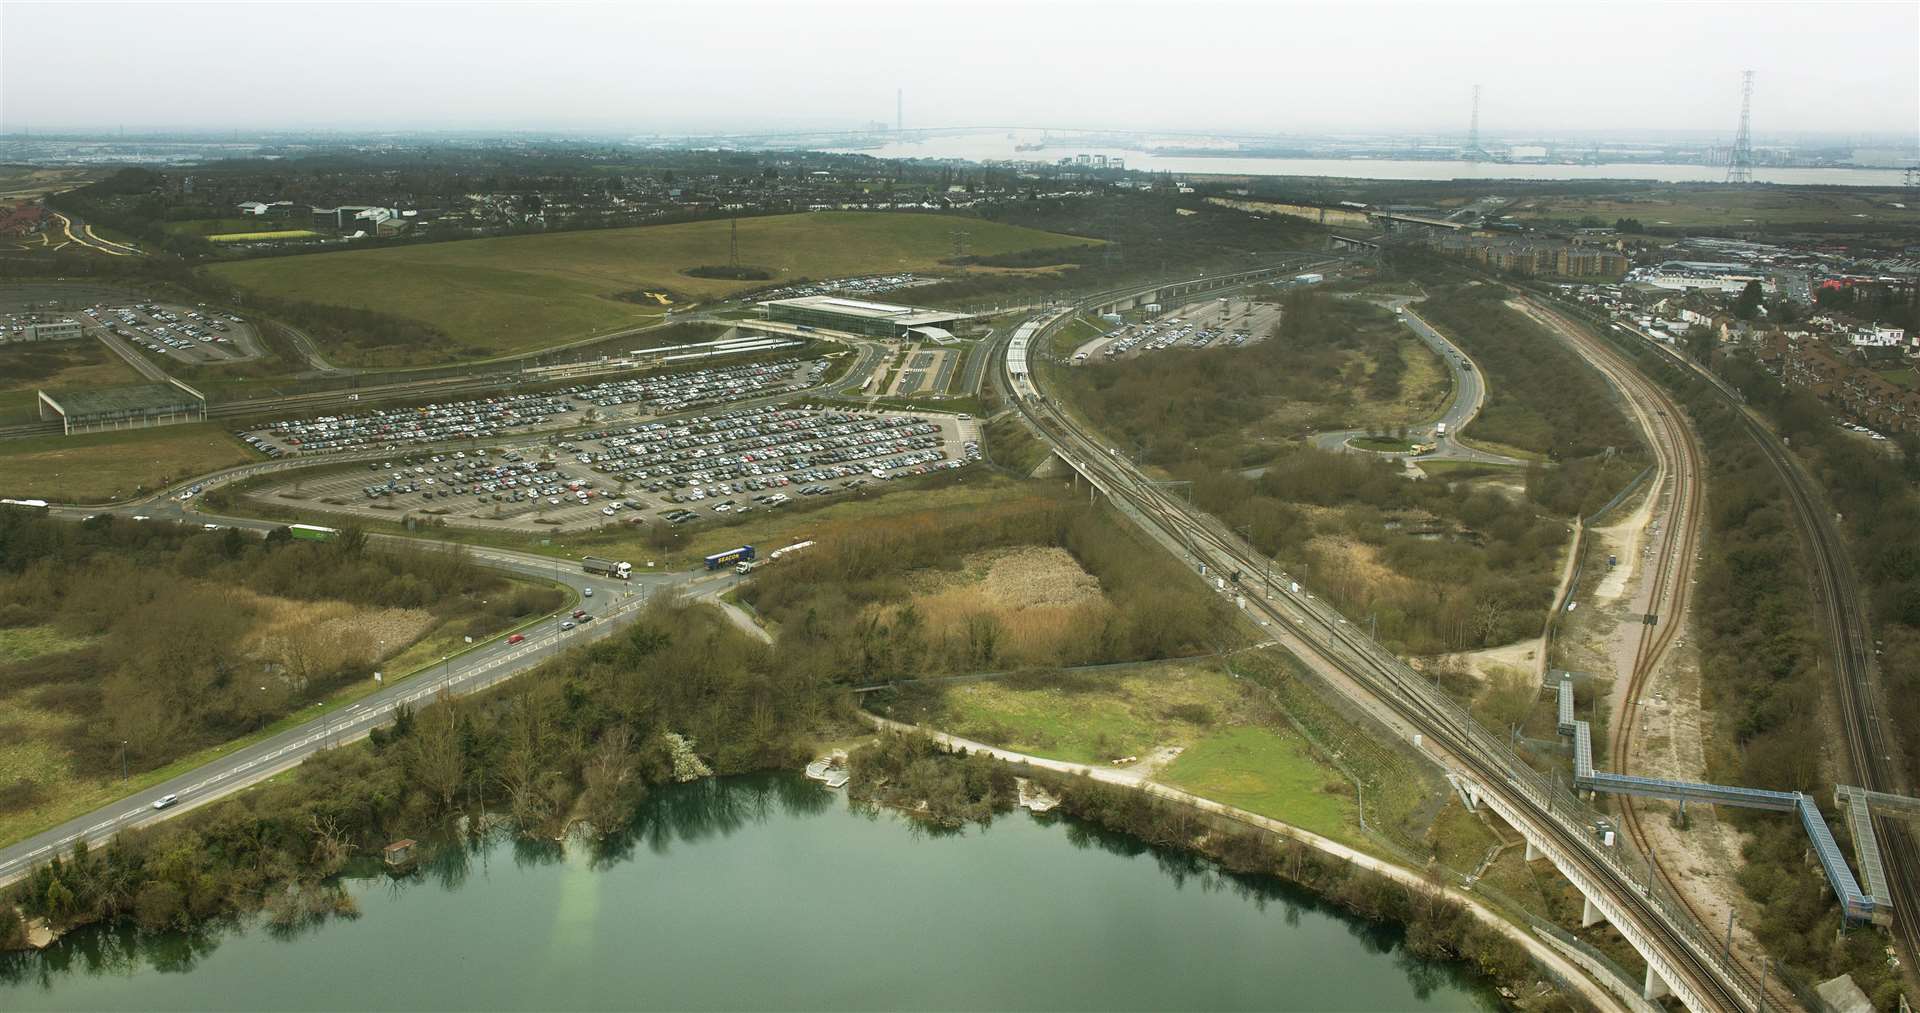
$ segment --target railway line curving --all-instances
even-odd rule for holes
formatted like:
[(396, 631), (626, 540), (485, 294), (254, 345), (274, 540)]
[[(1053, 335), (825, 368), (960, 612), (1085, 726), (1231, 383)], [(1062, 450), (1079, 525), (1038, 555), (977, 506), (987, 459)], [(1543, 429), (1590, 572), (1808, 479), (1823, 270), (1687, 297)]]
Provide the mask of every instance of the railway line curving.
[[(1641, 934), (1678, 981), (1669, 981), (1694, 1009), (1756, 1009), (1771, 1006), (1758, 975), (1720, 952), (1719, 944), (1664, 882), (1654, 883), (1650, 865), (1638, 870), (1616, 850), (1601, 848), (1590, 833), (1591, 810), (1512, 754), (1502, 741), (1323, 603), (1282, 596), (1277, 603), (1248, 594), (1248, 609), (1276, 630), (1273, 640), (1335, 669), (1408, 726), (1419, 731), (1430, 750), (1446, 758), (1550, 844), (1635, 925), (1621, 927)], [(1050, 401), (1037, 385), (1026, 355), (1061, 315), (1031, 321), (1012, 337), (1003, 367), (1004, 383), (1030, 425), (1118, 508), (1169, 549), (1224, 571), (1256, 572), (1270, 564), (1204, 514), (1160, 490)]]

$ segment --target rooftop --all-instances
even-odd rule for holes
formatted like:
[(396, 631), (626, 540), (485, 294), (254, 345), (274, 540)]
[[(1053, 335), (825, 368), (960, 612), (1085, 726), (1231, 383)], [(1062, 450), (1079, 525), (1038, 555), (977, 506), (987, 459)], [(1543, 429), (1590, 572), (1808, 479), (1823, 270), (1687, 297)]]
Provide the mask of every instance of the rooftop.
[(871, 302), (828, 295), (816, 295), (762, 302), (762, 306), (783, 306), (893, 322), (906, 327), (941, 323), (965, 318), (966, 314), (937, 310)]
[(69, 418), (95, 416), (138, 415), (201, 407), (205, 399), (191, 394), (183, 388), (169, 384), (143, 384), (80, 390), (43, 390), (39, 393)]

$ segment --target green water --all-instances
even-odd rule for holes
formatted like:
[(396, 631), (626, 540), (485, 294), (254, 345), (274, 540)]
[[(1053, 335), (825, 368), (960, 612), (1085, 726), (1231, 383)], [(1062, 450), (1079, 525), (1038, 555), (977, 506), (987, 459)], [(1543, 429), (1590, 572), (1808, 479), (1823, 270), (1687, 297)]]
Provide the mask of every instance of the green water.
[(843, 796), (793, 776), (706, 781), (658, 792), (643, 806), (632, 837), (611, 850), (518, 844), (503, 838), (448, 851), (408, 880), (375, 875), (347, 881), (362, 914), (285, 932), (254, 921), (193, 936), (150, 937), (129, 930), (77, 932), (45, 953), (0, 961), (0, 1009), (229, 1009), (1046, 1009), (1477, 1010), (1495, 1007), (1486, 990), (1454, 969), (1409, 957), (1393, 931), (1356, 922), (1275, 883), (1225, 877), (1202, 863), (1069, 822), (1016, 815), (955, 835), (932, 834), (898, 815), (851, 810)]

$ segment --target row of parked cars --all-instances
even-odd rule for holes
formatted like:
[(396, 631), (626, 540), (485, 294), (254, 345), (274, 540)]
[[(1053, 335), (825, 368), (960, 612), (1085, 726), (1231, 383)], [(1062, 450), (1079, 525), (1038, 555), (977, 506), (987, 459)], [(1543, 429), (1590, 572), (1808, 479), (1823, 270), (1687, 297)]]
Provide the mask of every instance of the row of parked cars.
[(517, 451), (490, 454), (482, 448), (470, 456), (465, 452), (406, 460), (396, 467), (392, 462), (369, 462), (369, 470), (385, 473), (385, 480), (362, 488), (368, 500), (415, 495), (427, 500), (472, 497), (476, 502), (544, 504), (550, 506), (599, 504), (602, 512), (610, 517), (624, 509), (642, 510), (644, 503), (619, 499), (617, 495), (596, 488), (593, 478), (570, 476), (553, 461), (526, 459)]
[(157, 305), (147, 304), (128, 307), (109, 307), (102, 304), (86, 309), (86, 314), (96, 322), (103, 324), (113, 333), (124, 336), (150, 351), (183, 350), (196, 344), (231, 344), (228, 323), (242, 323), (242, 318), (204, 310), (187, 310), (184, 317)]
[(604, 408), (634, 404), (646, 406), (653, 414), (665, 414), (802, 387), (793, 378), (801, 359), (783, 359), (778, 361), (701, 369), (688, 372), (652, 375), (571, 388), (566, 392), (576, 399)]
[[(942, 458), (938, 425), (909, 416), (874, 416), (783, 408), (763, 408), (737, 412), (684, 425), (632, 427), (630, 431), (599, 434), (599, 450), (578, 449), (577, 462), (640, 485), (675, 502), (696, 502), (710, 497), (782, 487), (795, 481), (817, 481), (878, 470), (875, 464), (850, 465), (911, 453), (930, 453), (935, 460)], [(918, 457), (909, 464), (927, 463)]]
[(722, 367), (569, 388), (555, 393), (514, 394), (412, 407), (380, 409), (279, 422), (241, 436), (245, 441), (273, 457), (286, 450), (324, 454), (489, 437), (540, 426), (557, 416), (575, 412), (581, 403), (605, 408), (632, 404), (661, 415), (704, 405), (744, 399), (788, 388), (800, 359)]
[(1109, 358), (1115, 358), (1143, 345), (1146, 351), (1162, 350), (1182, 345), (1194, 348), (1203, 348), (1223, 339), (1229, 347), (1237, 347), (1246, 343), (1251, 333), (1243, 329), (1229, 331), (1223, 328), (1200, 326), (1184, 322), (1179, 317), (1158, 323), (1141, 325), (1129, 329), (1123, 337), (1104, 346), (1102, 353)]
[(456, 439), (483, 438), (540, 425), (553, 417), (575, 411), (567, 398), (549, 394), (511, 394), (462, 401), (430, 404), (415, 408), (368, 409), (360, 412), (277, 422), (263, 429), (242, 436), (247, 442), (264, 450), (268, 445), (296, 449), (304, 453), (333, 453), (381, 448), (396, 449), (405, 444), (419, 445)]

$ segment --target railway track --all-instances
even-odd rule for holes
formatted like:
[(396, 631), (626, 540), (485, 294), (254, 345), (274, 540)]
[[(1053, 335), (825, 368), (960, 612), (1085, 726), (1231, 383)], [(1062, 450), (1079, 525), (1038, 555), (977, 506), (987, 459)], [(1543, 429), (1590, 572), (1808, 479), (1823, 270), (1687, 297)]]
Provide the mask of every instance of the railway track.
[[(1746, 406), (1743, 398), (1719, 377), (1651, 339), (1648, 344), (1704, 380), (1737, 412), (1742, 424), (1780, 478), (1798, 523), (1811, 565), (1810, 581), (1830, 632), (1829, 645), (1850, 768), (1861, 787), (1897, 794), (1912, 794), (1904, 771), (1896, 759), (1900, 750), (1876, 697), (1877, 675), (1871, 627), (1846, 542), (1816, 486), (1773, 431)], [(1875, 815), (1872, 822), (1884, 855), (1890, 898), (1876, 898), (1893, 906), (1893, 935), (1911, 986), (1920, 957), (1920, 843), (1905, 822)]]
[[(1688, 603), (1704, 500), (1703, 461), (1699, 446), (1677, 402), (1605, 341), (1588, 334), (1578, 323), (1537, 304), (1528, 304), (1528, 313), (1562, 336), (1623, 393), (1649, 437), (1661, 474), (1673, 482), (1668, 502), (1666, 531), (1650, 577), (1647, 611), (1656, 621), (1641, 628), (1619, 714), (1612, 725), (1610, 754), (1614, 768), (1621, 774), (1634, 774), (1632, 757), (1641, 699), (1648, 683), (1679, 632)], [(1702, 925), (1709, 919), (1659, 857), (1633, 795), (1616, 797), (1622, 829), (1634, 847)]]
[[(1592, 881), (1601, 884), (1686, 978), (1686, 986), (1708, 1008), (1755, 1009), (1769, 1005), (1755, 976), (1738, 962), (1720, 958), (1718, 944), (1664, 883), (1656, 887), (1650, 873), (1632, 869), (1623, 855), (1598, 846), (1585, 826), (1590, 810), (1507, 751), (1504, 743), (1321, 601), (1303, 601), (1284, 594), (1277, 603), (1253, 594), (1245, 599), (1251, 613), (1265, 618), (1274, 640), (1304, 657), (1317, 658), (1357, 685), (1366, 695), (1431, 740), (1430, 747), (1517, 808)], [(1005, 385), (1028, 422), (1127, 514), (1167, 547), (1222, 572), (1256, 573), (1271, 565), (1210, 518), (1167, 495), (1046, 398), (1026, 373), (1006, 377)]]
[[(1876, 700), (1876, 666), (1870, 623), (1852, 568), (1851, 557), (1834, 517), (1814, 491), (1813, 483), (1771, 431), (1743, 407), (1738, 407), (1743, 421), (1783, 481), (1801, 527), (1813, 566), (1812, 581), (1831, 633), (1830, 643), (1850, 768), (1861, 787), (1896, 794), (1911, 794), (1897, 757), (1899, 748)], [(1891, 899), (1893, 910), (1892, 934), (1897, 938), (1910, 980), (1920, 954), (1920, 847), (1907, 823), (1875, 814), (1871, 819), (1883, 853)]]

